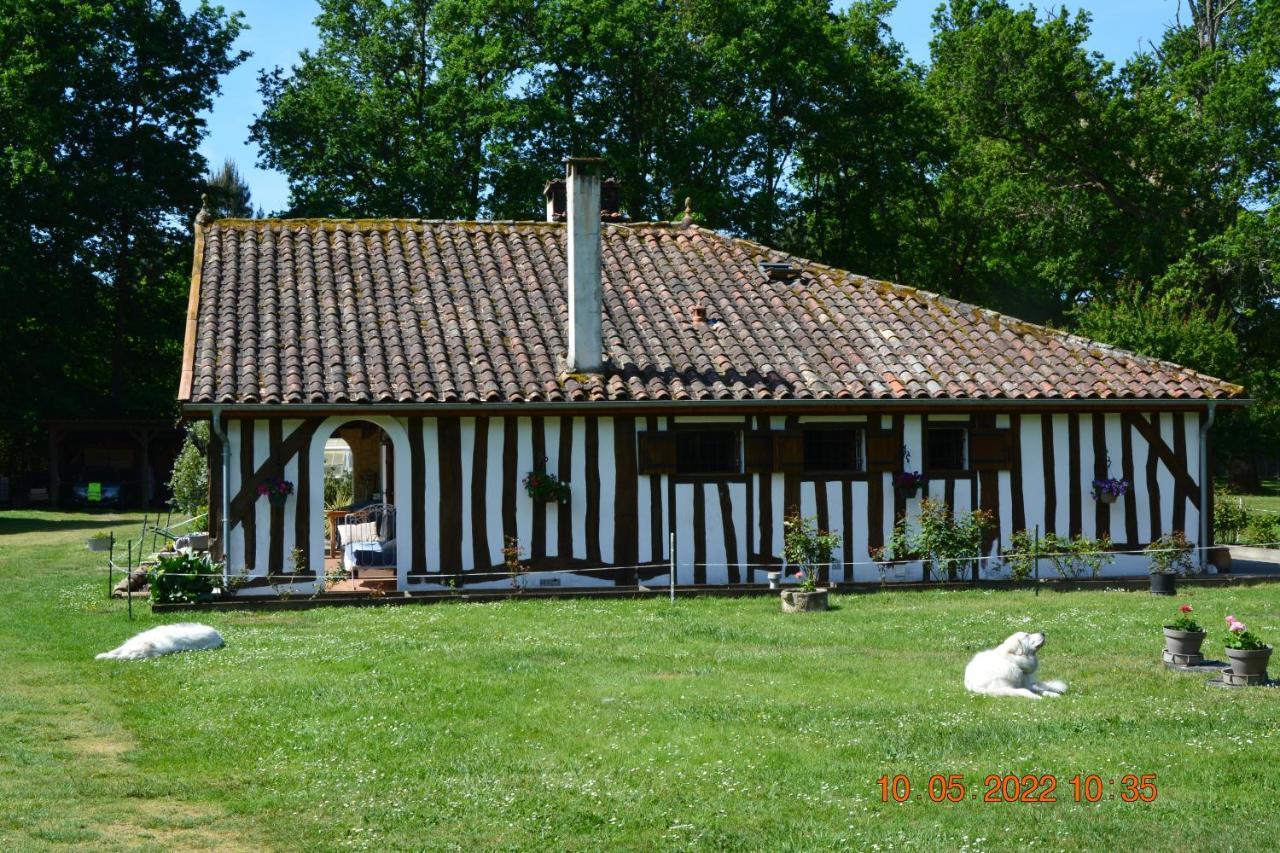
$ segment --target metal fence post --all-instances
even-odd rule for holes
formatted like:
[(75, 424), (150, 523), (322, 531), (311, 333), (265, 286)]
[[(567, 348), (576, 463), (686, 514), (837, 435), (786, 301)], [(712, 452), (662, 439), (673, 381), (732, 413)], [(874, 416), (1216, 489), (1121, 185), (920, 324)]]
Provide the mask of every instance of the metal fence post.
[(669, 536), (669, 563), (670, 567), (669, 576), (669, 581), (670, 601), (675, 602), (676, 574), (676, 538), (673, 530)]

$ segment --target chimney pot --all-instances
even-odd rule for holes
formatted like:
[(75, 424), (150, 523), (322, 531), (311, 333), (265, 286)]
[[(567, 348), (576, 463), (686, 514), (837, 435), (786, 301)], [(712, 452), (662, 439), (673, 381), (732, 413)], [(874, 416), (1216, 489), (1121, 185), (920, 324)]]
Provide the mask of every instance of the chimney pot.
[(692, 319), (695, 324), (704, 324), (706, 321), (706, 311), (704, 307), (700, 305), (695, 305), (692, 309)]

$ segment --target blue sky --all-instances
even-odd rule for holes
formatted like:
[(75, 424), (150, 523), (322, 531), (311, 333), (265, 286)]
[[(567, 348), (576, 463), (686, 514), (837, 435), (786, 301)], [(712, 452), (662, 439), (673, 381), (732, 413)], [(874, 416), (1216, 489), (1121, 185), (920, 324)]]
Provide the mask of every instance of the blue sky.
[[(213, 165), (230, 156), (248, 179), (254, 203), (269, 213), (287, 206), (287, 182), (282, 174), (257, 168), (257, 147), (248, 143), (248, 127), (262, 107), (257, 88), (258, 69), (293, 65), (300, 50), (316, 47), (317, 37), (312, 22), (317, 12), (316, 0), (221, 0), (228, 10), (242, 10), (249, 28), (238, 41), (237, 46), (254, 54), (222, 81), (222, 92), (208, 117), (209, 134), (200, 150)], [(1180, 0), (1067, 0), (1068, 9), (1085, 8), (1093, 16), (1091, 48), (1114, 60), (1122, 60), (1150, 41), (1158, 40), (1166, 25), (1173, 20)], [(892, 31), (916, 60), (927, 60), (932, 16), (940, 0), (900, 0), (891, 20)], [(197, 5), (197, 0), (182, 0), (187, 9)], [(1052, 3), (1036, 3), (1039, 8), (1057, 7)]]

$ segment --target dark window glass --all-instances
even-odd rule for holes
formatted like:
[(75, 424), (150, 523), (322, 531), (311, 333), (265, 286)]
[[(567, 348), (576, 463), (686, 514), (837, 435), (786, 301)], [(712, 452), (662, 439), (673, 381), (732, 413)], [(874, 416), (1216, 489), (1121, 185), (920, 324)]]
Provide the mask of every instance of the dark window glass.
[(961, 471), (966, 469), (967, 453), (966, 454), (967, 434), (963, 427), (930, 427), (927, 432), (927, 457), (928, 469), (936, 471)]
[(741, 474), (740, 433), (736, 430), (707, 430), (703, 431), (676, 431), (677, 474)]
[(804, 432), (804, 471), (835, 473), (862, 471), (863, 465), (860, 431), (853, 429), (809, 429)]

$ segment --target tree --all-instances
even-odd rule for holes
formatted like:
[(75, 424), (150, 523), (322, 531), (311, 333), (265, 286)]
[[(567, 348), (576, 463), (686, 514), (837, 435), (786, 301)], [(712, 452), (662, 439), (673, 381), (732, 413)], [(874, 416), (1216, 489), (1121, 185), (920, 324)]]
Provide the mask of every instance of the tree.
[(40, 418), (79, 415), (155, 415), (171, 410), (190, 253), (187, 224), (197, 208), (205, 165), (197, 150), (219, 77), (245, 57), (232, 50), (240, 20), (204, 3), (186, 14), (177, 0), (26, 0), (8, 5), (0, 20), (0, 114), (5, 115), (5, 136), (0, 163), (0, 337), (8, 348), (0, 392), (0, 431), (8, 435), (11, 459), (30, 443)]
[(232, 160), (226, 159), (219, 169), (210, 173), (206, 181), (206, 188), (209, 204), (209, 211), (213, 218), (251, 218), (254, 214), (251, 202), (250, 189)]

